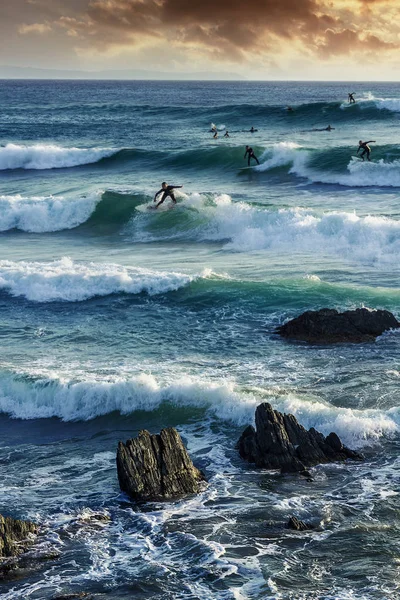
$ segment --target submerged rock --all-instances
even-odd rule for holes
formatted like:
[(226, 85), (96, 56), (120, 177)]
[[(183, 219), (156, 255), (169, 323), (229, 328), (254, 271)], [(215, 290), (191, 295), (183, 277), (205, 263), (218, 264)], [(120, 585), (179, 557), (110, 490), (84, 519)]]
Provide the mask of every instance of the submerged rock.
[(190, 458), (179, 434), (175, 428), (165, 428), (158, 434), (151, 435), (147, 430), (140, 431), (138, 437), (127, 441), (125, 444), (119, 441), (117, 455), (117, 466), (120, 488), (136, 500), (154, 500), (169, 499), (189, 494), (199, 493), (201, 481), (206, 481), (203, 473), (194, 466)]
[(244, 430), (238, 442), (237, 447), (242, 458), (259, 466), (268, 469), (280, 469), (282, 473), (298, 472), (304, 475), (310, 476), (306, 468), (318, 464), (339, 461), (343, 461), (347, 459), (362, 460), (362, 455), (344, 446), (336, 433), (331, 433), (326, 437), (312, 427), (307, 431), (292, 414), (283, 414), (273, 409), (269, 403), (262, 403), (257, 407), (255, 416), (256, 428), (249, 426)]
[(291, 516), (288, 521), (286, 527), (293, 530), (300, 531), (304, 531), (314, 529), (314, 526), (307, 524), (296, 517), (295, 516)]
[(373, 310), (365, 308), (340, 312), (333, 309), (323, 309), (316, 311), (307, 311), (296, 318), (277, 328), (277, 332), (283, 337), (313, 343), (341, 343), (345, 342), (358, 343), (372, 341), (383, 332), (400, 327), (400, 322), (387, 310)]
[(29, 521), (25, 521), (11, 518), (0, 515), (0, 558), (7, 558), (19, 556), (31, 546), (38, 531), (37, 525)]

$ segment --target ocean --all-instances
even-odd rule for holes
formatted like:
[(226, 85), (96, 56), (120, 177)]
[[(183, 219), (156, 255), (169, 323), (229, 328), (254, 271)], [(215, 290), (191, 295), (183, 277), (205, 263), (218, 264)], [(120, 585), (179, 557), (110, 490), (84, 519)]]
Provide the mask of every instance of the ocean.
[[(400, 336), (390, 331), (371, 344), (326, 346), (287, 342), (275, 334), (275, 327), (308, 309), (384, 308), (399, 316), (400, 189), (400, 85), (387, 83), (349, 83), (243, 82), (0, 81), (0, 439), (0, 514), (37, 521), (43, 529), (35, 552), (44, 558), (0, 587), (1, 599), (52, 599), (58, 595), (87, 593), (98, 599), (221, 600), (386, 600), (400, 598), (399, 550)], [(313, 468), (314, 482), (257, 469), (241, 460), (234, 446), (246, 425), (253, 423), (255, 407), (264, 400), (326, 434), (334, 430), (347, 445), (364, 453), (365, 462), (324, 465)], [(210, 485), (197, 496), (171, 502), (136, 505), (119, 490), (115, 461), (117, 445), (145, 428), (154, 433), (167, 426), (177, 427), (195, 464), (206, 473)], [(146, 210), (162, 181), (182, 186), (174, 210)], [(292, 514), (317, 527), (299, 534), (283, 527)], [(373, 140), (370, 164), (355, 157), (359, 140)], [(246, 144), (251, 145), (261, 165), (248, 167), (243, 157)], [(346, 94), (355, 90), (357, 103), (349, 106)], [(213, 122), (220, 131), (216, 140), (209, 130)]]

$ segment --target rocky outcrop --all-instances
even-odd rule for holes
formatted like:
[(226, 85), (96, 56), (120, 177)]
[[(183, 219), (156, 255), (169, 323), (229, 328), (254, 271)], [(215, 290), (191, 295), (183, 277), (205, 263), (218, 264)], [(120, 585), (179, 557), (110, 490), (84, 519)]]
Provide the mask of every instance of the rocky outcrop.
[(333, 309), (322, 309), (318, 311), (308, 311), (296, 318), (277, 328), (277, 332), (283, 337), (313, 343), (342, 343), (346, 342), (357, 343), (372, 341), (383, 332), (400, 327), (400, 322), (387, 310), (372, 310), (365, 308), (341, 312)]
[(292, 414), (283, 414), (273, 409), (269, 403), (262, 403), (257, 407), (255, 417), (256, 429), (252, 426), (248, 426), (241, 435), (237, 445), (240, 455), (244, 459), (266, 469), (280, 469), (282, 473), (298, 472), (310, 476), (306, 468), (318, 464), (339, 461), (343, 461), (347, 459), (362, 460), (362, 455), (344, 446), (338, 436), (334, 433), (330, 433), (327, 437), (312, 428), (307, 431)]
[(288, 521), (286, 527), (293, 530), (298, 531), (304, 531), (314, 529), (314, 526), (311, 525), (304, 522), (300, 520), (296, 517), (295, 516), (291, 516)]
[(16, 557), (26, 551), (33, 542), (38, 530), (38, 526), (29, 521), (25, 521), (14, 519), (10, 517), (4, 517), (0, 514), (0, 558)]
[(206, 480), (203, 473), (194, 466), (183, 444), (181, 437), (174, 427), (161, 430), (159, 435), (152, 435), (146, 430), (140, 431), (137, 438), (128, 440), (126, 444), (119, 442), (117, 454), (117, 466), (120, 488), (135, 500), (154, 500), (169, 499), (183, 495), (199, 493), (201, 482)]

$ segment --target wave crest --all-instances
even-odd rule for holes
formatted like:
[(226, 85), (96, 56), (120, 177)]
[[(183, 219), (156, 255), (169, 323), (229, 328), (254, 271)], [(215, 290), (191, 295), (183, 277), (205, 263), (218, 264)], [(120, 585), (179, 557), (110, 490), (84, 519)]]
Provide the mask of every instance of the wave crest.
[(73, 167), (97, 162), (103, 158), (109, 157), (119, 151), (111, 148), (93, 148), (89, 149), (77, 148), (66, 148), (55, 145), (47, 144), (38, 144), (30, 146), (10, 143), (4, 147), (0, 147), (0, 170), (25, 169), (41, 170), (50, 169)]
[(136, 267), (125, 267), (115, 264), (79, 263), (66, 257), (49, 263), (0, 260), (0, 288), (15, 296), (22, 296), (32, 301), (40, 302), (63, 301), (75, 302), (86, 300), (93, 297), (122, 293), (136, 294), (145, 293), (152, 295), (160, 294), (179, 289), (199, 277), (208, 275), (209, 271), (204, 271), (203, 275), (193, 276), (175, 272), (162, 272)]
[(259, 388), (245, 391), (233, 381), (220, 380), (212, 381), (195, 377), (174, 375), (173, 379), (162, 381), (150, 374), (143, 373), (128, 379), (104, 381), (99, 380), (75, 382), (54, 378), (36, 378), (6, 374), (0, 376), (0, 411), (20, 419), (29, 419), (58, 417), (65, 421), (88, 420), (117, 411), (124, 416), (139, 411), (154, 412), (166, 403), (176, 408), (190, 407), (204, 410), (212, 417), (241, 426), (254, 422), (255, 407), (267, 398), (274, 408), (283, 412), (294, 414), (305, 428), (314, 427), (326, 435), (334, 430), (346, 442), (355, 447), (378, 441), (383, 436), (389, 436), (399, 431), (400, 415), (398, 406), (387, 410), (373, 409), (353, 409), (333, 406), (321, 400), (302, 398), (290, 393), (283, 395)]
[(24, 197), (20, 195), (10, 196), (0, 196), (0, 231), (5, 231), (13, 229), (36, 233), (53, 232), (73, 228), (85, 222), (90, 217), (101, 198), (101, 193), (74, 199), (50, 196), (44, 197)]

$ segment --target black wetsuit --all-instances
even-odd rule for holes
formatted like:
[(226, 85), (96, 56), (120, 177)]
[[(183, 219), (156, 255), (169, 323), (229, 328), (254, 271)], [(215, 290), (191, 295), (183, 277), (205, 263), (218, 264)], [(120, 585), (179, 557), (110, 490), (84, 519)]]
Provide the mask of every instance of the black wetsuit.
[(175, 196), (172, 190), (183, 187), (181, 186), (175, 186), (169, 185), (165, 187), (167, 188), (162, 188), (155, 194), (154, 201), (156, 200), (157, 196), (163, 192), (160, 202), (158, 202), (157, 206), (163, 203), (166, 199), (166, 198), (170, 197), (175, 204), (176, 202)]
[(260, 164), (257, 158), (254, 153), (253, 149), (251, 147), (247, 148), (244, 157), (245, 159), (247, 154), (248, 156), (248, 166), (250, 166), (250, 159), (253, 158), (255, 159), (258, 165)]
[(358, 146), (357, 155), (360, 149), (363, 149), (363, 151), (360, 156), (364, 162), (364, 157), (366, 153), (367, 155), (367, 160), (370, 161), (370, 157), (371, 149), (368, 145), (369, 143), (373, 142), (372, 139), (371, 141), (365, 142), (364, 142)]
[(355, 98), (354, 100), (354, 96), (353, 94), (355, 93), (349, 93), (348, 96), (348, 102), (351, 103), (356, 103)]

